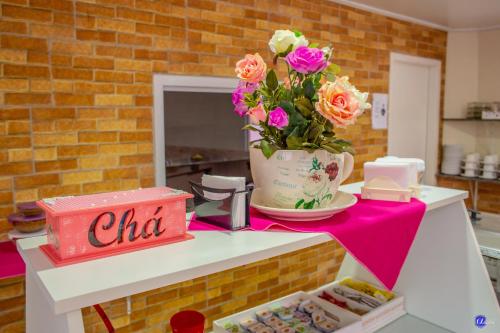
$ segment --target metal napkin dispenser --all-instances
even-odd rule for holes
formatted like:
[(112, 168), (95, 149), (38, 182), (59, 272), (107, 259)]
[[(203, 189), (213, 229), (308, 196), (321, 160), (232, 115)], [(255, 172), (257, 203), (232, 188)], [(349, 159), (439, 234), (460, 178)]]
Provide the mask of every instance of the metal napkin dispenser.
[[(209, 187), (190, 181), (191, 189), (194, 196), (194, 210), (198, 220), (218, 226), (232, 231), (245, 228), (250, 225), (249, 205), (251, 193), (254, 187), (248, 184), (245, 190), (241, 191), (236, 191), (236, 189), (221, 189)], [(242, 205), (237, 201), (243, 200)], [(244, 198), (239, 197), (242, 194)]]

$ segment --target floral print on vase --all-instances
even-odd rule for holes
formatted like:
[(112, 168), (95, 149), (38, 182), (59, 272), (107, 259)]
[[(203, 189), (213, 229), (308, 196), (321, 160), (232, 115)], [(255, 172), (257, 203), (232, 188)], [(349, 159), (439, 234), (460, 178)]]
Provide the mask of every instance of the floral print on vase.
[(306, 197), (298, 200), (295, 205), (295, 208), (312, 209), (316, 206), (321, 207), (322, 202), (326, 200), (330, 201), (334, 195), (330, 192), (331, 182), (335, 181), (339, 172), (339, 168), (336, 161), (332, 161), (325, 165), (315, 157), (312, 159), (312, 164), (307, 176), (303, 185), (303, 192)]

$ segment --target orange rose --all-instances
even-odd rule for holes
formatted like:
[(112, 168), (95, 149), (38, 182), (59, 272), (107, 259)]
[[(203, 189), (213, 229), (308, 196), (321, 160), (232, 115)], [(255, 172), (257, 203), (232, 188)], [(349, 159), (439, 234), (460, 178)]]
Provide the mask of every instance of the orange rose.
[(366, 103), (368, 93), (361, 93), (350, 84), (347, 77), (342, 77), (333, 82), (326, 81), (318, 91), (319, 100), (316, 104), (315, 107), (318, 112), (332, 123), (338, 127), (343, 127), (355, 123), (357, 117), (361, 115), (365, 108), (369, 108), (370, 104)]
[(242, 59), (236, 63), (235, 71), (238, 78), (245, 81), (253, 83), (258, 83), (264, 79), (266, 75), (267, 66), (261, 56), (257, 53), (253, 54), (255, 55), (248, 54)]

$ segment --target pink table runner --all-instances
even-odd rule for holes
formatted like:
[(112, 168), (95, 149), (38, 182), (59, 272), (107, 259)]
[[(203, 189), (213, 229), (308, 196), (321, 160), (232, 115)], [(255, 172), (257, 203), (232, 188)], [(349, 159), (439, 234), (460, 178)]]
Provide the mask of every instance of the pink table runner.
[(0, 279), (20, 276), (25, 274), (25, 266), (24, 262), (18, 252), (16, 248), (15, 243), (10, 241), (0, 242), (0, 264), (1, 262), (0, 271)]
[[(314, 222), (296, 222), (276, 220), (266, 216), (251, 208), (250, 217), (250, 230), (263, 231), (270, 229), (277, 230), (289, 230), (299, 232), (325, 232), (340, 243), (354, 258), (369, 271), (374, 274), (385, 287), (391, 290), (395, 285), (402, 267), (405, 261), (425, 212), (426, 208), (425, 203), (413, 198), (410, 203), (366, 200), (360, 199), (358, 194), (358, 203), (347, 210), (328, 219)], [(196, 220), (195, 215), (190, 223), (189, 230), (193, 231), (212, 230), (226, 230), (219, 227)]]

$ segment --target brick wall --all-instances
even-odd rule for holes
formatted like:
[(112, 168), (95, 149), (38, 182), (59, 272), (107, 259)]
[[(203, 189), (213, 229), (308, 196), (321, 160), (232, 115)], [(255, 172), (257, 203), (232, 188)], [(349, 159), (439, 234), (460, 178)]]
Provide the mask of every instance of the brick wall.
[[(393, 51), (434, 58), (445, 60), (446, 33), (441, 31), (372, 14), (326, 1), (280, 0), (239, 0), (223, 1), (201, 0), (103, 0), (81, 1), (1, 0), (0, 41), (0, 102), (3, 106), (0, 116), (0, 236), (9, 230), (5, 217), (14, 210), (15, 203), (56, 195), (69, 195), (153, 186), (152, 143), (152, 73), (166, 73), (223, 76), (233, 76), (233, 64), (247, 52), (260, 52), (269, 63), (272, 57), (266, 44), (274, 29), (291, 27), (302, 30), (311, 41), (334, 44), (336, 61), (360, 88), (372, 92), (388, 92), (389, 53)], [(387, 134), (385, 130), (371, 130), (369, 113), (344, 136), (353, 140), (358, 152), (353, 180), (360, 180), (362, 163), (386, 153)]]
[[(342, 261), (345, 251), (338, 243), (331, 241), (314, 247), (261, 261), (251, 264), (158, 289), (131, 296), (132, 313), (128, 316), (125, 298), (101, 304), (112, 321), (117, 333), (133, 332), (154, 333), (165, 332), (171, 316), (182, 309), (195, 309), (204, 313), (207, 319), (206, 326), (210, 327), (213, 320), (221, 318), (233, 313), (258, 305), (300, 290), (312, 290), (329, 282), (333, 281)], [(0, 333), (24, 332), (24, 279), (16, 278), (0, 281)], [(103, 333), (108, 332), (93, 308), (82, 309), (86, 333)]]
[[(489, 212), (493, 213), (500, 214), (500, 205), (499, 201), (500, 187), (500, 183), (486, 182), (480, 182), (478, 189), (478, 210), (480, 211)], [(438, 177), (438, 186), (440, 186), (464, 190), (469, 191), (469, 197), (466, 201), (466, 205), (468, 208), (472, 208), (472, 190), (471, 185), (469, 181), (462, 180), (452, 179), (448, 177)]]

